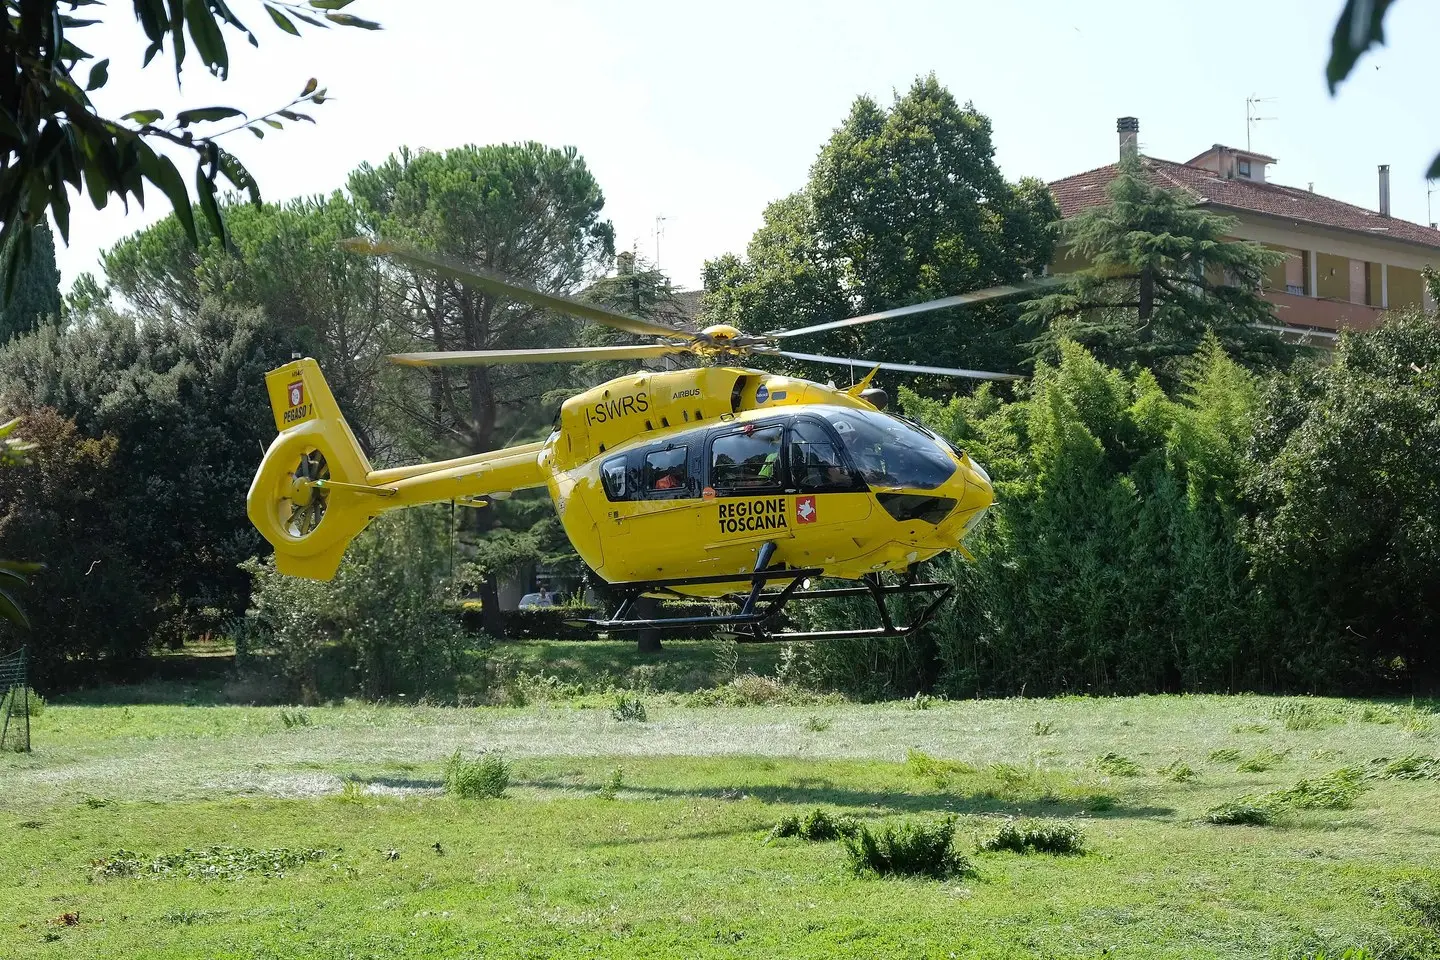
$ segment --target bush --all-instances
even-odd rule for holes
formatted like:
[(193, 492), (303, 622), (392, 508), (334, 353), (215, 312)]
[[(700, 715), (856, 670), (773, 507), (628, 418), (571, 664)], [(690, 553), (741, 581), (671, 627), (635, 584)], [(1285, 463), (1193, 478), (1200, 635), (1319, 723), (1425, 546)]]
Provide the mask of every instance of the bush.
[(1299, 809), (1349, 809), (1362, 792), (1368, 788), (1362, 770), (1354, 767), (1346, 767), (1324, 776), (1299, 780), (1293, 787), (1266, 795), (1264, 800), (1280, 806)]
[(822, 808), (816, 808), (802, 818), (796, 814), (788, 815), (777, 822), (767, 836), (766, 843), (781, 838), (796, 837), (813, 842), (823, 842), (856, 836), (860, 828), (859, 820), (847, 815), (831, 813)]
[(1138, 764), (1126, 757), (1112, 752), (1096, 758), (1095, 765), (1100, 772), (1110, 776), (1131, 777), (1140, 775), (1141, 769)]
[(465, 760), (458, 748), (446, 761), (444, 772), (445, 793), (464, 799), (489, 799), (502, 797), (509, 785), (511, 773), (510, 764), (497, 754), (487, 754), (476, 760)]
[(975, 869), (968, 859), (952, 848), (956, 822), (952, 816), (942, 820), (928, 823), (905, 822), (898, 825), (886, 824), (873, 830), (868, 826), (860, 824), (854, 836), (846, 837), (845, 842), (850, 868), (856, 876), (923, 876), (936, 879), (972, 875)]
[(1062, 855), (1077, 855), (1085, 853), (1085, 838), (1083, 832), (1073, 824), (1047, 821), (1024, 821), (1007, 820), (999, 829), (995, 835), (982, 841), (977, 845), (980, 850), (988, 852), (1007, 851), (1023, 854), (1032, 851)]
[(647, 718), (647, 710), (644, 702), (638, 695), (616, 692), (611, 709), (611, 716), (616, 720), (622, 722), (645, 722)]
[[(457, 676), (465, 672), (466, 659), (485, 642), (467, 634), (451, 613), (455, 602), (446, 529), (449, 514), (442, 509), (415, 508), (382, 516), (353, 541), (334, 580), (324, 583), (283, 576), (274, 569), (273, 560), (249, 561), (243, 566), (254, 580), (250, 615), (285, 675), (307, 701), (321, 695), (342, 696), (357, 691), (373, 699), (405, 694), (441, 695), (454, 692)], [(329, 690), (319, 670), (323, 652), (333, 648), (340, 654), (341, 673)]]
[(1244, 797), (1223, 803), (1211, 808), (1204, 817), (1206, 822), (1217, 825), (1247, 825), (1262, 826), (1272, 824), (1276, 817), (1276, 809), (1273, 805), (1261, 802), (1249, 797)]

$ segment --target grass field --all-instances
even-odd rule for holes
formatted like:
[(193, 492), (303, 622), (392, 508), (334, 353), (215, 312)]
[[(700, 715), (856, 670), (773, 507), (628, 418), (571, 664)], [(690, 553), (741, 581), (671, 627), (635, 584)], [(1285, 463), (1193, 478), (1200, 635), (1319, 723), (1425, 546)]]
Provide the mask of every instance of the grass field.
[[(50, 706), (34, 722), (35, 753), (0, 757), (0, 957), (1101, 957), (1334, 957), (1353, 947), (1375, 957), (1440, 957), (1440, 763), (1440, 718), (1425, 707), (1322, 699), (1191, 697), (697, 707), (681, 696), (646, 695), (646, 721), (617, 721), (600, 695), (509, 707), (350, 706), (294, 708), (125, 704), (135, 691), (116, 690)], [(822, 806), (873, 822), (958, 817), (956, 843), (975, 865), (975, 874), (943, 881), (854, 877), (841, 843), (764, 839), (777, 819)], [(1081, 828), (1089, 851), (1079, 857), (975, 851), (1009, 816), (1065, 820)], [(501, 751), (511, 762), (512, 781), (503, 799), (465, 801), (443, 793), (443, 761), (455, 752)], [(1269, 826), (1218, 826), (1205, 821), (1207, 810), (1245, 795), (1268, 796)], [(530, 652), (553, 668), (568, 658), (555, 646)]]

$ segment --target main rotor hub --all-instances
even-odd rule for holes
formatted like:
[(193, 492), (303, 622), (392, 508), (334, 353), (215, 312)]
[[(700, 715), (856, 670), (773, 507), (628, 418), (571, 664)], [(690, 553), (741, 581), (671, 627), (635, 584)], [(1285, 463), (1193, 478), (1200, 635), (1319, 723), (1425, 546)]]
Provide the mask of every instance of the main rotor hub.
[(700, 332), (714, 344), (728, 344), (741, 336), (741, 331), (732, 325), (726, 324), (715, 324), (705, 328)]

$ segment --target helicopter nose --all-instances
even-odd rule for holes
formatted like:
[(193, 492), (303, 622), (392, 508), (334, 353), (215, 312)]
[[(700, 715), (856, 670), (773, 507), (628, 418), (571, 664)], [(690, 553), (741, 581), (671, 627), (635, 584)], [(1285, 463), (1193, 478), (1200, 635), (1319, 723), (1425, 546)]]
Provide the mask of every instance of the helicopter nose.
[(961, 521), (955, 532), (956, 541), (962, 541), (984, 516), (994, 501), (993, 485), (988, 474), (983, 467), (966, 456), (957, 477), (963, 484), (963, 491), (959, 498), (958, 508), (952, 515)]

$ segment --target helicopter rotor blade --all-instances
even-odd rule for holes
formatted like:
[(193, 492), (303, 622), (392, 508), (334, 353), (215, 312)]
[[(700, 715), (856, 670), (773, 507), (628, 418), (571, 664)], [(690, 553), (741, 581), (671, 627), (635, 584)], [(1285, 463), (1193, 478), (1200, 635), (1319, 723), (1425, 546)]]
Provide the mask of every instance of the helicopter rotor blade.
[(686, 345), (658, 344), (556, 348), (416, 352), (391, 355), (388, 359), (397, 364), (418, 367), (477, 366), (530, 363), (579, 362), (606, 360), (626, 360), (656, 358), (692, 352)]
[(1045, 290), (1066, 282), (1064, 277), (1043, 277), (1015, 284), (998, 286), (972, 291), (958, 295), (849, 318), (793, 329), (770, 332), (767, 336), (783, 339), (853, 326), (878, 321), (934, 311)]
[(862, 368), (868, 370), (876, 368), (915, 374), (932, 374), (985, 380), (1006, 381), (1023, 379), (1019, 375), (964, 369), (872, 361), (868, 360), (834, 357), (779, 350), (773, 354), (804, 361)]
[(695, 335), (691, 332), (674, 328), (573, 298), (544, 292), (524, 283), (487, 269), (467, 264), (442, 255), (418, 250), (386, 241), (370, 241), (363, 238), (340, 240), (340, 246), (350, 252), (392, 259), (416, 268), (432, 271), (461, 283), (528, 304), (594, 322), (633, 334), (656, 337), (692, 339)]

